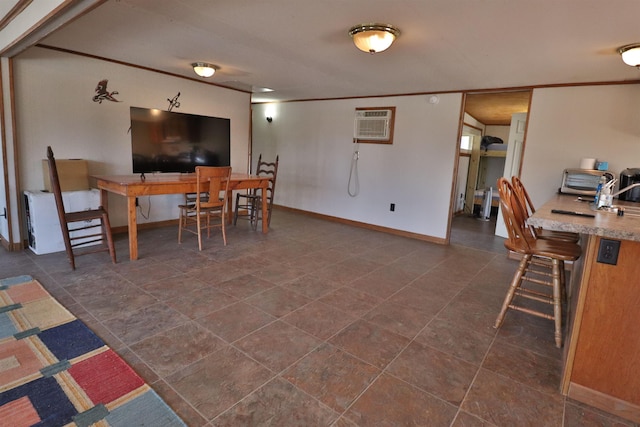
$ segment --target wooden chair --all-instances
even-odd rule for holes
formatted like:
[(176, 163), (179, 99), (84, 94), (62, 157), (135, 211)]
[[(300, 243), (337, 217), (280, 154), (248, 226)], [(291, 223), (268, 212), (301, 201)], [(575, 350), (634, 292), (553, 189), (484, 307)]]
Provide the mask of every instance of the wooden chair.
[[(56, 164), (53, 152), (50, 145), (47, 149), (47, 157), (49, 169), (49, 176), (54, 196), (65, 247), (72, 269), (75, 270), (75, 257), (97, 252), (108, 251), (114, 264), (117, 262), (110, 224), (107, 211), (101, 206), (95, 209), (72, 212), (66, 212), (64, 205)], [(92, 244), (100, 242), (97, 246)]]
[[(562, 307), (564, 291), (564, 261), (576, 261), (581, 255), (581, 247), (574, 242), (548, 239), (541, 239), (526, 225), (526, 218), (525, 209), (522, 205), (511, 183), (506, 178), (500, 178), (497, 183), (500, 196), (500, 206), (509, 237), (504, 244), (506, 248), (521, 255), (521, 259), (495, 323), (494, 327), (499, 328), (503, 323), (506, 313), (510, 309), (516, 310), (540, 317), (554, 320), (555, 328), (555, 342), (557, 347), (562, 347)], [(553, 306), (552, 314), (540, 307), (539, 303)], [(549, 267), (551, 272), (535, 267), (538, 265), (544, 268)]]
[[(524, 209), (525, 217), (527, 218), (535, 213), (535, 208), (528, 193), (521, 180), (516, 176), (512, 176), (511, 183), (515, 193)], [(535, 228), (531, 227), (537, 238), (568, 241), (573, 242), (578, 242), (580, 238), (578, 233), (547, 230), (540, 228)]]
[[(238, 218), (249, 220), (253, 229), (256, 230), (258, 221), (262, 219), (261, 216), (262, 212), (261, 208), (262, 198), (262, 194), (255, 189), (245, 193), (237, 193), (233, 222), (236, 226)], [(268, 217), (267, 222), (270, 226), (272, 208), (275, 190), (276, 181), (279, 162), (279, 156), (277, 156), (274, 162), (263, 162), (260, 154), (255, 175), (264, 176), (270, 176), (271, 178), (267, 192)]]
[[(205, 228), (209, 239), (212, 228), (221, 228), (224, 243), (226, 247), (226, 205), (229, 182), (231, 174), (231, 167), (221, 167), (199, 166), (195, 169), (197, 186), (201, 191), (196, 193), (194, 202), (188, 202), (179, 206), (180, 211), (179, 224), (178, 243), (182, 243), (182, 232), (187, 231), (196, 234), (198, 238), (198, 245), (200, 252), (202, 249), (202, 232)], [(202, 190), (206, 187), (206, 191)]]

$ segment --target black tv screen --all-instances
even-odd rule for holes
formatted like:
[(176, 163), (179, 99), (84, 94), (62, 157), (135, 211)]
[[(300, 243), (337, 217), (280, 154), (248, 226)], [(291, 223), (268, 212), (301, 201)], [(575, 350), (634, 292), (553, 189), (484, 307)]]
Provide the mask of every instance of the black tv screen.
[(194, 171), (196, 166), (230, 166), (230, 119), (204, 116), (135, 107), (130, 108), (133, 173), (170, 172), (190, 173)]

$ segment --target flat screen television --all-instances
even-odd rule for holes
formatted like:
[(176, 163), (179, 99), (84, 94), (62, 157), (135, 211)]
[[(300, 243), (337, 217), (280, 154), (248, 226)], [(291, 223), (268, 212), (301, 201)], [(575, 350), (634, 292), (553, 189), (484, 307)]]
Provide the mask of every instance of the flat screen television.
[(193, 173), (196, 166), (230, 166), (230, 119), (205, 116), (134, 107), (130, 107), (133, 173), (140, 173), (162, 172), (167, 173)]

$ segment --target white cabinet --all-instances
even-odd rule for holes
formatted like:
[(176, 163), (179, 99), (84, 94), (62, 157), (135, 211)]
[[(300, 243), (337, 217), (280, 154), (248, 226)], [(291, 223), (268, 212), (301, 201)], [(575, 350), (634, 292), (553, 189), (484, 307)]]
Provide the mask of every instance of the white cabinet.
[[(24, 193), (28, 241), (29, 248), (37, 255), (63, 251), (65, 248), (53, 193), (41, 191), (25, 191)], [(88, 190), (63, 192), (63, 203), (67, 212), (95, 209), (100, 206), (100, 191), (96, 189)], [(94, 233), (98, 229), (77, 231), (71, 231), (75, 228), (90, 224), (100, 224), (95, 220), (84, 223), (70, 224), (70, 234), (79, 236)]]

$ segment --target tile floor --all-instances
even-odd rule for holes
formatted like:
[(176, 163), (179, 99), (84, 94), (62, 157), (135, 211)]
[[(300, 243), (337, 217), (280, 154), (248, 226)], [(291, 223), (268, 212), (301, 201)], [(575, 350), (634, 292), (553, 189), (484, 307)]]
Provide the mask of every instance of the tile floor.
[(106, 253), (79, 257), (75, 273), (69, 269), (64, 253), (36, 256), (28, 250), (17, 254), (0, 250), (1, 277), (30, 274), (42, 282), (50, 292), (116, 350), (152, 385), (190, 426), (617, 426), (635, 425), (566, 398), (558, 393), (562, 352), (554, 347), (552, 322), (510, 312), (501, 331), (492, 327), (516, 263), (507, 259), (501, 239), (483, 232), (494, 224), (463, 217), (456, 218), (450, 246), (432, 244), (323, 220), (277, 209), (268, 236), (251, 230), (246, 222), (230, 228), (226, 248), (218, 235), (205, 241), (205, 250), (198, 252), (195, 236), (190, 235), (178, 246), (175, 226), (140, 231), (140, 260), (129, 262), (126, 235), (117, 235), (118, 264), (112, 265)]

